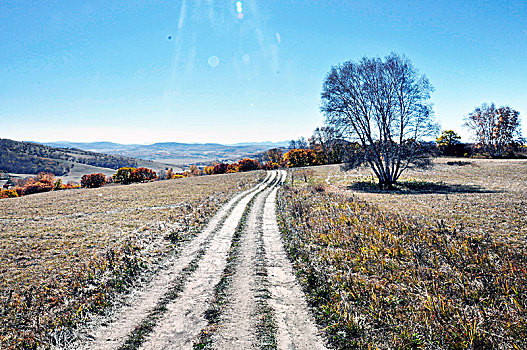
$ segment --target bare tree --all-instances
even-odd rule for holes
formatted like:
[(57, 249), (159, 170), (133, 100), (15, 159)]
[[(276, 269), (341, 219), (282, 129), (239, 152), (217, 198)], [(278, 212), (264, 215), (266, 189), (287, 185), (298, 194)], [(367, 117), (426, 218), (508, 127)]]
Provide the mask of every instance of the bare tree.
[(291, 140), (289, 143), (289, 149), (308, 149), (308, 144), (305, 138), (303, 137), (301, 137), (296, 140)]
[(356, 167), (364, 164), (368, 164), (377, 177), (381, 188), (391, 189), (404, 170), (413, 166), (427, 166), (431, 161), (422, 138), (437, 135), (438, 127), (433, 121), (431, 105), (427, 102), (433, 89), (426, 76), (420, 75), (406, 57), (392, 53), (383, 60), (379, 58), (364, 58), (358, 62), (349, 62), (333, 67), (326, 77), (323, 86), (321, 111), (326, 115), (326, 124), (335, 128), (357, 145), (348, 155), (347, 163), (348, 167)]
[(502, 157), (506, 151), (513, 149), (515, 145), (523, 143), (520, 128), (519, 112), (507, 106), (496, 108), (493, 103), (490, 105), (484, 104), (476, 109), (465, 118), (465, 125), (473, 130), (476, 136), (478, 146), (492, 157)]

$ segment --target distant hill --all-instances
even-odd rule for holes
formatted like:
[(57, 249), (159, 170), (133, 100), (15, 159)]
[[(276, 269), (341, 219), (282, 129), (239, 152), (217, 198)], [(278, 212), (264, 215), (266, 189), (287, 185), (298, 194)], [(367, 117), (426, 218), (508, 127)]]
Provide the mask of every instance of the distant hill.
[(157, 143), (149, 145), (129, 144), (120, 144), (108, 142), (78, 143), (72, 142), (52, 142), (45, 145), (60, 147), (66, 147), (123, 156), (150, 160), (173, 164), (207, 164), (213, 161), (236, 161), (245, 157), (255, 157), (260, 153), (276, 147), (286, 147), (289, 142), (281, 142), (275, 143), (269, 142), (243, 143), (228, 145), (213, 143), (183, 143), (171, 142)]
[(0, 170), (7, 173), (24, 174), (36, 174), (43, 171), (52, 173), (58, 176), (67, 175), (75, 165), (83, 165), (88, 168), (95, 168), (116, 169), (126, 166), (138, 167), (138, 160), (128, 157), (119, 156), (97, 153), (74, 148), (67, 148), (53, 147), (30, 142), (22, 142), (5, 139), (0, 139)]
[(265, 142), (251, 142), (239, 143), (229, 144), (227, 145), (234, 146), (245, 146), (264, 147), (268, 147), (269, 149), (274, 148), (284, 148), (289, 146), (290, 141), (274, 142), (267, 141)]

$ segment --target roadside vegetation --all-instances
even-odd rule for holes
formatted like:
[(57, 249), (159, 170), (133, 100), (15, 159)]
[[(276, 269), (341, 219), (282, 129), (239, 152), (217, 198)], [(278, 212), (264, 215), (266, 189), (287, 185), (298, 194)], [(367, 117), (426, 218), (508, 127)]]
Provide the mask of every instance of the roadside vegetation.
[(88, 319), (94, 314), (103, 313), (116, 301), (115, 297), (152, 271), (164, 257), (177, 251), (179, 244), (192, 238), (215, 212), (235, 193), (248, 188), (259, 180), (261, 173), (255, 172), (245, 174), (198, 177), (125, 186), (113, 186), (80, 191), (54, 191), (0, 202), (0, 314), (0, 349), (34, 349), (55, 344), (66, 344), (73, 339), (75, 326)]
[(278, 203), (278, 218), (285, 244), (318, 322), (336, 349), (418, 349), (527, 349), (527, 246), (525, 238), (526, 161), (471, 160), (468, 164), (458, 164), (453, 160), (439, 160), (431, 170), (410, 172), (393, 191), (380, 190), (366, 168), (342, 173), (337, 167), (316, 167), (306, 176), (300, 175), (305, 169), (297, 170), (280, 193)]

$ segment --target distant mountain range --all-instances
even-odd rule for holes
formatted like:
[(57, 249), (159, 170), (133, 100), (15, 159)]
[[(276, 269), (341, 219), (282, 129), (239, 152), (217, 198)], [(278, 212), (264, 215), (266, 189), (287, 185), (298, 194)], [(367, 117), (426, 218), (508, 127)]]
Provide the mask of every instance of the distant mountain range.
[(44, 145), (55, 147), (80, 149), (88, 151), (156, 161), (177, 165), (200, 164), (208, 164), (213, 161), (222, 161), (226, 162), (235, 161), (245, 157), (253, 157), (272, 148), (288, 147), (289, 142), (251, 142), (226, 145), (214, 143), (183, 143), (171, 142), (157, 143), (149, 145), (133, 144), (121, 144), (109, 142), (101, 142), (83, 143), (62, 141), (64, 142), (49, 142)]

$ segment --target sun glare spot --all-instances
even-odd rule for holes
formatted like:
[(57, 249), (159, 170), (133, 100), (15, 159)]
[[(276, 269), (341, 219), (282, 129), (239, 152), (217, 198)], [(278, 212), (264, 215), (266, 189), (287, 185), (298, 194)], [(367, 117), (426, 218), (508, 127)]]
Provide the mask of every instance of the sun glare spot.
[(218, 57), (216, 56), (210, 56), (208, 59), (208, 65), (211, 67), (216, 67), (218, 66), (220, 61)]
[(236, 5), (236, 10), (238, 14), (237, 15), (238, 19), (243, 19), (244, 15), (243, 14), (242, 2), (241, 1), (237, 1), (235, 5)]

